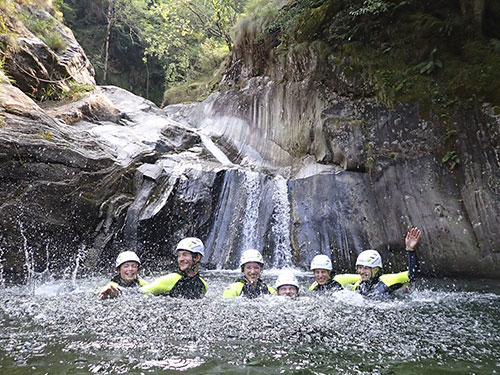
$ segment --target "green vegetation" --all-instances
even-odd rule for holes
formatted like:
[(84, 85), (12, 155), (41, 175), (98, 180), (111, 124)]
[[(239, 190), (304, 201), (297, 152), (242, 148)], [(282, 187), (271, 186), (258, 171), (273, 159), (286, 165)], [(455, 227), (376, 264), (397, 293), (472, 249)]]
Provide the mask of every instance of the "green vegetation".
[(68, 83), (70, 90), (66, 94), (66, 96), (62, 98), (68, 100), (75, 100), (80, 98), (88, 92), (89, 92), (95, 89), (95, 87), (91, 85), (87, 84), (83, 84), (72, 80)]
[(40, 135), (44, 138), (49, 141), (53, 141), (53, 137), (51, 133), (49, 132), (39, 132)]
[[(445, 119), (455, 106), (470, 106), (486, 101), (500, 107), (500, 3), (493, 0), (265, 0), (91, 0), (16, 0), (19, 4), (40, 6), (59, 18), (64, 14), (64, 20), (72, 29), (95, 67), (98, 83), (120, 86), (152, 100), (159, 104), (201, 100), (218, 87), (218, 73), (233, 48), (232, 28), (238, 20), (237, 28), (255, 31), (254, 42), (273, 41), (262, 45), (272, 46), (284, 59), (288, 53), (312, 46), (319, 51), (326, 64), (339, 64), (346, 76), (362, 77), (369, 90), (355, 94), (377, 98), (378, 102), (389, 107), (400, 101), (414, 101), (420, 104), (421, 116), (437, 113)], [(51, 33), (53, 21), (24, 16), (25, 24), (56, 51), (66, 47), (59, 34)], [(15, 12), (12, 0), (0, 0), (0, 44), (5, 52), (9, 47), (8, 34), (4, 14)], [(55, 97), (48, 86), (44, 98)]]
[(262, 16), (268, 20), (262, 32), (267, 35), (278, 34), (277, 52), (285, 53), (301, 43), (325, 42), (331, 50), (331, 54), (342, 59), (345, 75), (361, 75), (365, 82), (370, 83), (371, 91), (364, 94), (375, 97), (379, 103), (390, 107), (399, 101), (415, 101), (421, 104), (421, 114), (425, 116), (431, 110), (435, 113), (447, 113), (456, 105), (469, 106), (486, 101), (500, 106), (500, 4), (492, 0), (479, 1), (471, 0), (452, 2), (445, 0), (294, 0), (281, 7), (269, 7), (259, 10), (261, 14), (275, 8), (275, 14)]
[(460, 163), (460, 160), (456, 152), (457, 151), (449, 151), (443, 156), (442, 161), (443, 164), (447, 164), (451, 170), (455, 169)]
[(61, 89), (61, 87), (56, 84), (49, 84), (46, 86), (41, 88), (37, 99), (41, 102), (49, 101), (72, 100), (76, 100), (82, 97), (86, 93), (93, 90), (95, 87), (91, 85), (83, 84), (77, 82), (71, 79), (67, 84), (68, 88), (65, 90)]
[[(98, 84), (112, 84), (125, 88), (154, 101), (159, 104), (164, 100), (164, 90), (180, 86), (176, 92), (183, 92), (182, 87), (193, 86), (211, 88), (214, 72), (219, 68), (220, 60), (226, 57), (232, 47), (231, 29), (243, 8), (243, 1), (213, 0), (65, 0), (62, 8), (65, 19), (86, 51), (96, 70)], [(208, 93), (204, 90), (198, 90), (203, 97)], [(171, 99), (172, 89), (165, 94)], [(186, 99), (178, 96), (178, 100)]]
[(54, 30), (55, 24), (55, 20), (51, 18), (44, 19), (35, 17), (30, 13), (26, 10), (24, 10), (19, 16), (20, 19), (26, 26), (30, 31), (41, 39), (46, 43), (48, 47), (57, 52), (63, 50), (68, 47), (68, 42), (64, 40), (58, 32)]

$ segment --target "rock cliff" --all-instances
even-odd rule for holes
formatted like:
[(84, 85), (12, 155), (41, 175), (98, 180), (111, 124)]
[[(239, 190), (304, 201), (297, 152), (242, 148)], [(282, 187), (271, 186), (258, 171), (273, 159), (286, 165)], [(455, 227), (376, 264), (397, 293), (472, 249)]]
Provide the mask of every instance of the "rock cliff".
[(304, 267), (315, 253), (330, 251), (337, 264), (346, 269), (354, 262), (356, 253), (367, 247), (379, 249), (392, 266), (401, 267), (405, 264), (401, 252), (405, 230), (414, 225), (423, 229), (424, 235), (420, 251), (424, 270), (439, 275), (498, 277), (500, 269), (498, 265), (500, 244), (500, 173), (500, 118), (487, 103), (473, 111), (457, 109), (445, 125), (438, 117), (421, 118), (417, 104), (401, 103), (392, 109), (380, 107), (367, 94), (369, 90), (358, 77), (346, 77), (339, 68), (345, 62), (325, 53), (322, 44), (297, 46), (283, 56), (274, 51), (272, 40), (263, 41), (255, 31), (242, 28), (224, 82), (229, 88), (214, 95), (203, 103), (193, 107), (166, 108), (178, 119), (220, 137), (220, 143), (238, 145), (239, 159), (252, 159), (255, 165), (273, 166), (289, 179), (289, 194), (292, 207), (292, 243), (295, 259)]
[[(12, 55), (12, 66), (23, 65), (14, 84), (3, 75), (0, 87), (0, 228), (0, 271), (9, 280), (19, 280), (19, 276), (48, 271), (70, 272), (82, 261), (87, 271), (110, 266), (113, 257), (124, 248), (137, 251), (147, 267), (165, 267), (171, 259), (171, 250), (183, 236), (194, 235), (204, 239), (208, 252), (202, 263), (211, 268), (235, 268), (240, 251), (249, 247), (262, 249), (267, 262), (275, 267), (294, 266), (307, 269), (313, 256), (321, 252), (332, 256), (337, 270), (352, 272), (357, 253), (369, 247), (381, 251), (388, 271), (405, 269), (404, 235), (410, 226), (419, 226), (424, 233), (418, 249), (425, 274), (467, 277), (500, 277), (500, 230), (500, 119), (487, 103), (474, 111), (457, 110), (446, 127), (437, 119), (420, 117), (417, 104), (401, 103), (392, 109), (380, 107), (368, 96), (369, 90), (358, 77), (346, 77), (339, 67), (345, 63), (324, 52), (321, 45), (298, 46), (283, 56), (274, 52), (272, 40), (256, 41), (254, 30), (242, 29), (220, 90), (202, 103), (188, 106), (171, 106), (161, 110), (150, 102), (115, 87), (99, 87), (77, 100), (40, 105), (31, 99), (46, 82), (32, 78), (55, 72), (83, 84), (94, 83), (90, 63), (72, 38), (64, 51), (48, 52), (46, 44), (30, 35), (32, 59), (24, 60)], [(77, 62), (69, 69), (68, 61)]]

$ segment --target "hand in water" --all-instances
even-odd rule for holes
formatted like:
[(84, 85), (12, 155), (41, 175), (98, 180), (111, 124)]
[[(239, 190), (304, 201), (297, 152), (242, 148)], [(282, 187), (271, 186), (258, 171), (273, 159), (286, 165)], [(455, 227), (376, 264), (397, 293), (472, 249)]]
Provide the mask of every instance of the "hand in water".
[(111, 284), (109, 285), (99, 293), (99, 299), (113, 298), (120, 294), (120, 289)]
[(421, 231), (416, 227), (414, 227), (407, 233), (405, 241), (407, 251), (413, 251), (419, 240), (421, 233)]

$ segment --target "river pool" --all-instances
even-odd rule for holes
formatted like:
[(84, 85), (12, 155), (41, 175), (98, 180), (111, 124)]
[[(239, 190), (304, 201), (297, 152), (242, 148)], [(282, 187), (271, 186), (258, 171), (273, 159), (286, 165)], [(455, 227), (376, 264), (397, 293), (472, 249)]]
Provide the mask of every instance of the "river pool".
[[(306, 294), (295, 300), (283, 297), (267, 297), (255, 300), (224, 300), (221, 296), (223, 289), (239, 274), (233, 271), (211, 271), (202, 273), (210, 288), (206, 298), (196, 301), (146, 296), (138, 294), (102, 301), (96, 299), (96, 289), (108, 282), (106, 277), (91, 277), (70, 281), (48, 281), (32, 287), (13, 286), (0, 289), (0, 374), (333, 374), (500, 374), (500, 281), (427, 280), (416, 284), (411, 292), (385, 302), (368, 300), (350, 291), (339, 292), (331, 296), (311, 296)], [(303, 292), (311, 282), (311, 274), (301, 272), (299, 277)], [(264, 281), (275, 281), (276, 272), (269, 271), (264, 274)]]

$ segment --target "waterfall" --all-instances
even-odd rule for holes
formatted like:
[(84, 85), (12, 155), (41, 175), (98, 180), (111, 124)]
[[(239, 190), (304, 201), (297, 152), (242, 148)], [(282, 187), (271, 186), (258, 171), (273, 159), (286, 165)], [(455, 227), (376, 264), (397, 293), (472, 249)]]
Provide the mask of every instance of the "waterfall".
[(240, 201), (239, 194), (240, 190), (237, 182), (236, 171), (227, 171), (225, 172), (217, 205), (213, 211), (214, 221), (204, 244), (212, 250), (207, 260), (212, 263), (216, 269), (222, 269), (230, 264), (232, 259), (232, 252), (235, 248), (236, 239), (239, 233), (238, 229), (241, 221), (238, 217), (236, 207)]
[(261, 193), (260, 182), (260, 174), (252, 171), (245, 171), (245, 178), (244, 185), (246, 193), (246, 200), (245, 215), (243, 221), (242, 236), (241, 247), (242, 251), (252, 248), (258, 248), (257, 232), (259, 215), (259, 206)]
[(275, 240), (275, 244), (273, 260), (273, 267), (277, 268), (290, 267), (292, 266), (291, 238), (289, 225), (290, 221), (290, 203), (288, 197), (288, 191), (287, 180), (281, 176), (274, 177), (275, 188), (272, 195), (274, 206), (272, 232)]

